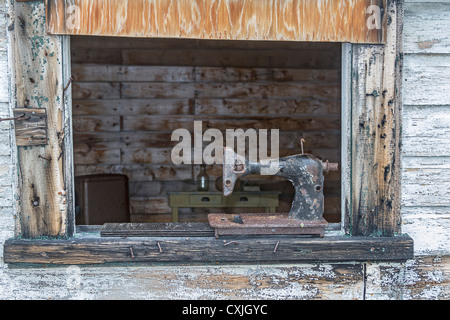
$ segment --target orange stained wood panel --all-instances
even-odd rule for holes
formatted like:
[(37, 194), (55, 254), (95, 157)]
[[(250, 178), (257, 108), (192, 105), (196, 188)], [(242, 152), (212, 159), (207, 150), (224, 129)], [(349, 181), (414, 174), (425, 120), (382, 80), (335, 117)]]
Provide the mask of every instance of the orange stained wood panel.
[(47, 22), (48, 33), (62, 35), (90, 35), (109, 36), (213, 39), (308, 41), (367, 43), (384, 43), (387, 17), (383, 15), (387, 0), (46, 0)]

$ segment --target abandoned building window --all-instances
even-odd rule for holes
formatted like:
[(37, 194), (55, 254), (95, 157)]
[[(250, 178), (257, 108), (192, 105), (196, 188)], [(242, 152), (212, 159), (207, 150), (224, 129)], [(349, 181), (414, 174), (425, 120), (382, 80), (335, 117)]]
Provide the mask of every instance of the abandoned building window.
[[(223, 200), (223, 166), (219, 164), (200, 165), (198, 162), (175, 164), (171, 155), (178, 141), (172, 141), (171, 136), (176, 129), (184, 129), (191, 133), (193, 143), (195, 127), (200, 125), (201, 134), (210, 129), (216, 129), (226, 135), (226, 130), (279, 130), (279, 157), (304, 153), (314, 155), (323, 161), (340, 164), (341, 152), (341, 43), (194, 40), (182, 39), (145, 39), (71, 36), (73, 135), (76, 206), (76, 225), (102, 225), (106, 223), (208, 223), (208, 213), (244, 214), (249, 213), (287, 213), (291, 208), (296, 190), (290, 181), (279, 176), (249, 175), (237, 180), (234, 190), (234, 201)], [(324, 194), (323, 218), (331, 225), (341, 222), (341, 173), (331, 170), (324, 175), (324, 185), (315, 192)], [(269, 136), (266, 145), (271, 146)], [(202, 149), (209, 144), (204, 141)]]
[[(349, 1), (343, 13), (340, 1), (310, 5), (312, 1), (283, 1), (284, 9), (258, 7), (248, 1), (226, 2), (216, 11), (205, 11), (198, 20), (196, 2), (183, 2), (180, 10), (164, 11), (168, 4), (178, 6), (174, 1), (140, 2), (158, 6), (143, 10), (140, 5), (117, 8), (117, 2), (108, 3), (108, 18), (100, 20), (96, 13), (106, 8), (95, 1), (83, 1), (78, 11), (61, 1), (48, 0), (43, 2), (15, 2), (8, 17), (12, 20), (9, 28), (12, 62), (11, 76), (17, 89), (11, 92), (17, 142), (17, 238), (6, 240), (4, 248), (4, 262), (11, 263), (75, 264), (119, 262), (177, 262), (332, 261), (403, 260), (413, 256), (413, 240), (401, 233), (400, 196), (401, 51), (402, 1), (379, 2), (380, 9), (370, 1)], [(224, 236), (224, 241), (216, 239), (220, 227), (209, 228), (217, 214), (230, 214), (217, 221), (247, 230), (246, 214), (276, 218), (296, 205), (305, 205), (307, 199), (311, 212), (319, 213), (315, 228), (303, 223), (294, 226), (295, 232), (304, 227), (316, 235), (323, 235), (325, 223), (333, 229), (322, 238), (300, 235), (268, 235), (270, 228), (261, 236)], [(208, 142), (221, 146), (228, 137), (228, 131), (249, 133), (247, 158), (252, 158), (251, 146), (257, 146), (259, 159), (248, 163), (228, 151), (232, 160), (221, 164), (210, 160), (221, 153)], [(262, 174), (274, 168), (261, 155), (276, 154), (284, 159), (275, 176)], [(308, 179), (305, 187), (293, 186), (289, 179)], [(314, 18), (299, 20), (294, 11)], [(246, 14), (234, 15), (223, 14), (237, 9)], [(33, 129), (19, 130), (28, 124), (23, 121), (33, 122)], [(211, 158), (197, 150), (209, 150)], [(39, 81), (30, 74), (43, 74)], [(279, 148), (272, 148), (275, 136)], [(234, 27), (243, 23), (251, 28)], [(181, 12), (187, 19), (178, 19)]]

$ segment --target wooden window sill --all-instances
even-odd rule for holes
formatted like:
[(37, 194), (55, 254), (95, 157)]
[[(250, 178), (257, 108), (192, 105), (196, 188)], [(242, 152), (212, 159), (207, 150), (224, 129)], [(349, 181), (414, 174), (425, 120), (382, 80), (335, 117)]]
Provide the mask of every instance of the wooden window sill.
[(41, 239), (37, 240), (13, 239), (7, 240), (4, 245), (4, 262), (8, 264), (72, 265), (120, 263), (258, 263), (332, 262), (349, 261), (361, 262), (370, 261), (405, 261), (414, 257), (413, 244), (413, 239), (405, 234), (394, 237), (355, 237), (343, 236), (337, 231), (328, 231), (323, 238), (294, 236), (228, 236), (217, 239), (212, 236), (177, 236), (125, 237), (121, 236), (113, 237), (103, 237), (97, 232), (78, 233), (70, 239), (52, 240)]

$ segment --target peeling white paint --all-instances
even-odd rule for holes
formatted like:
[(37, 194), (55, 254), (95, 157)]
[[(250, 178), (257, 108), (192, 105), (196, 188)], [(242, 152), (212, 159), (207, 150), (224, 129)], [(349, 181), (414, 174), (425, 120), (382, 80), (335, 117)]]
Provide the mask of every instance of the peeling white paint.
[[(9, 299), (226, 299), (362, 299), (364, 290), (368, 299), (450, 299), (449, 222), (450, 208), (446, 205), (437, 207), (433, 201), (433, 177), (441, 178), (439, 187), (448, 192), (450, 185), (448, 179), (441, 179), (448, 176), (450, 156), (444, 145), (436, 145), (436, 141), (448, 134), (448, 124), (439, 120), (448, 116), (450, 105), (450, 90), (441, 90), (449, 84), (444, 78), (440, 89), (432, 75), (437, 75), (439, 80), (448, 73), (448, 58), (438, 56), (449, 53), (448, 38), (444, 33), (438, 34), (439, 42), (432, 42), (420, 49), (415, 42), (435, 38), (424, 35), (435, 30), (428, 21), (427, 14), (436, 18), (444, 24), (448, 24), (447, 16), (443, 16), (449, 9), (446, 1), (425, 4), (406, 1), (405, 31), (408, 51), (404, 58), (407, 69), (407, 83), (403, 95), (410, 106), (405, 110), (407, 130), (404, 139), (403, 169), (405, 182), (402, 207), (403, 219), (403, 231), (410, 234), (415, 241), (416, 259), (405, 263), (367, 263), (365, 275), (358, 272), (364, 268), (362, 264), (305, 264), (217, 266), (150, 266), (128, 267), (80, 267), (80, 285), (71, 284), (69, 268), (50, 268), (12, 269), (3, 263), (3, 241), (14, 236), (14, 225), (12, 179), (8, 173), (16, 164), (12, 162), (10, 136), (12, 126), (8, 122), (0, 123), (0, 300)], [(10, 115), (9, 97), (9, 85), (3, 76), (7, 65), (5, 0), (0, 0), (0, 117)], [(434, 143), (421, 140), (416, 128), (427, 134)], [(428, 99), (421, 96), (424, 92), (428, 95), (433, 92), (432, 102), (441, 106), (431, 105)], [(434, 54), (426, 57), (413, 56), (419, 53)], [(408, 20), (420, 14), (422, 18), (414, 21)], [(438, 67), (440, 62), (447, 63), (445, 68)], [(433, 253), (441, 256), (426, 258)], [(418, 108), (415, 103), (427, 105)], [(432, 152), (428, 150), (439, 150), (439, 154)], [(413, 36), (423, 37), (414, 41)], [(429, 176), (425, 169), (431, 169)], [(419, 92), (414, 88), (421, 86)], [(420, 116), (423, 121), (415, 120)], [(419, 170), (417, 174), (410, 170)]]

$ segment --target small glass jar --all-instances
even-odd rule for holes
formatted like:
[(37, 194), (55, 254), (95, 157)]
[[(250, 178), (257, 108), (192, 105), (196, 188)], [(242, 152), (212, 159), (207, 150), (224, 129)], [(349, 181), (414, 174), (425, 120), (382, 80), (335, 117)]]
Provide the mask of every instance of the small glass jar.
[(200, 191), (208, 191), (209, 189), (209, 177), (207, 173), (206, 172), (206, 165), (202, 164), (201, 166), (200, 164), (200, 172), (197, 177), (197, 190)]

